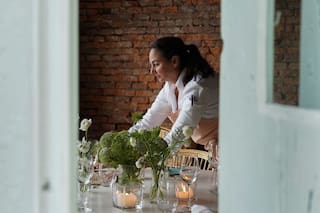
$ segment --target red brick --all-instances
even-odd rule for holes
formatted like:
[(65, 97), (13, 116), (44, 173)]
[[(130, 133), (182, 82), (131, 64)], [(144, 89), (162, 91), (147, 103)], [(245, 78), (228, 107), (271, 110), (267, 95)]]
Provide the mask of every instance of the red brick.
[(152, 75), (151, 74), (147, 75), (139, 76), (138, 80), (144, 82), (151, 82), (155, 80), (155, 77)]
[(157, 82), (152, 82), (154, 83), (148, 83), (148, 88), (153, 89), (160, 89), (161, 88), (161, 84)]
[(139, 90), (143, 89), (147, 89), (147, 84), (145, 83), (133, 83), (132, 85), (132, 89), (136, 90), (140, 89)]
[(131, 100), (133, 103), (148, 103), (148, 99), (145, 97), (132, 97)]
[(150, 91), (137, 90), (136, 93), (135, 91), (136, 96), (142, 96), (143, 98), (143, 96), (147, 97), (152, 95), (153, 93)]

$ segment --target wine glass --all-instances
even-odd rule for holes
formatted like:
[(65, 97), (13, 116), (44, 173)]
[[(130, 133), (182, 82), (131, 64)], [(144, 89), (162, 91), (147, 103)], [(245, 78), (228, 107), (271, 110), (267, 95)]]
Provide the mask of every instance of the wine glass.
[(212, 169), (212, 175), (210, 192), (217, 194), (218, 190), (218, 171), (219, 167), (218, 154), (218, 145), (213, 141), (209, 141), (208, 148), (208, 161)]
[(79, 189), (78, 196), (78, 208), (79, 212), (90, 212), (93, 210), (89, 208), (87, 206), (88, 201), (87, 200), (87, 193), (89, 189), (89, 184), (94, 172), (94, 169), (95, 157), (81, 157), (83, 158), (78, 158), (78, 162), (77, 177), (79, 183), (78, 185)]
[[(177, 211), (182, 210), (183, 212), (187, 211), (191, 211), (192, 195), (191, 189), (191, 185), (195, 183), (198, 177), (200, 171), (199, 162), (199, 161), (197, 157), (186, 156), (182, 156), (181, 163), (180, 172), (179, 170), (179, 175), (184, 182), (185, 182), (188, 187), (187, 188), (187, 201), (188, 199), (187, 205), (183, 208)], [(193, 192), (193, 195), (195, 195), (195, 192)]]

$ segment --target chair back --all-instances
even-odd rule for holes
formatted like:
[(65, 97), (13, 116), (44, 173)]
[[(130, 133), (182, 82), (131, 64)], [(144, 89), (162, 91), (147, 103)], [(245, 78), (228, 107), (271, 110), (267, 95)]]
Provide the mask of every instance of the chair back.
[(164, 138), (170, 131), (170, 129), (162, 126), (161, 125), (160, 130), (159, 136), (162, 138)]
[(183, 158), (190, 157), (194, 157), (198, 158), (199, 162), (199, 165), (202, 170), (209, 170), (211, 169), (210, 165), (208, 161), (208, 152), (203, 150), (191, 149), (180, 149), (178, 152), (178, 156), (181, 156)]
[[(176, 159), (168, 159), (168, 163), (171, 164), (178, 160), (182, 158), (189, 157), (197, 157), (199, 161), (200, 168), (203, 170), (210, 170), (210, 165), (208, 161), (208, 151), (201, 150), (195, 149), (189, 149), (183, 148), (178, 151), (178, 156), (181, 156)], [(162, 126), (160, 128), (160, 137), (164, 138), (168, 133), (169, 133), (170, 129)]]

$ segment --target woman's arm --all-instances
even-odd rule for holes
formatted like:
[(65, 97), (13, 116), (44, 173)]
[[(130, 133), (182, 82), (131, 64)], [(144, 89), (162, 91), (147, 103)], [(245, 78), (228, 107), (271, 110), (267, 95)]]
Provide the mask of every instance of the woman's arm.
[(168, 101), (167, 98), (167, 88), (165, 85), (160, 91), (155, 100), (151, 106), (141, 120), (139, 121), (133, 126), (129, 129), (129, 132), (138, 131), (136, 130), (143, 129), (150, 130), (155, 127), (161, 125), (171, 111), (171, 106)]
[(177, 130), (182, 128), (183, 126), (187, 125), (194, 129), (199, 123), (201, 118), (212, 119), (218, 117), (218, 94), (217, 89), (214, 89), (218, 86), (216, 83), (216, 79), (210, 78), (206, 78), (208, 79), (203, 79), (198, 82), (196, 81), (189, 82), (184, 89), (182, 94), (183, 96), (181, 100), (183, 100), (180, 110), (179, 115), (173, 126), (171, 130), (165, 139), (168, 142), (172, 141), (172, 137)]

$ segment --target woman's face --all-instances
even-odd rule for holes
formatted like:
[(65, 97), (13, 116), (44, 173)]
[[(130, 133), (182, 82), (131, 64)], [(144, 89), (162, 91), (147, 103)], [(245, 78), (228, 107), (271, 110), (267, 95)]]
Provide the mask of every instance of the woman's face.
[(158, 50), (154, 48), (150, 50), (149, 54), (150, 72), (152, 74), (156, 76), (159, 82), (162, 82), (167, 81), (171, 83), (175, 83), (178, 78), (179, 73), (177, 56), (175, 56), (170, 60), (169, 60), (162, 56), (161, 52)]

